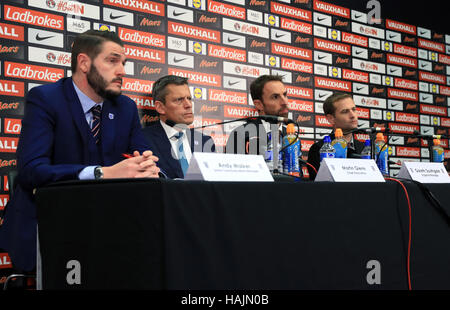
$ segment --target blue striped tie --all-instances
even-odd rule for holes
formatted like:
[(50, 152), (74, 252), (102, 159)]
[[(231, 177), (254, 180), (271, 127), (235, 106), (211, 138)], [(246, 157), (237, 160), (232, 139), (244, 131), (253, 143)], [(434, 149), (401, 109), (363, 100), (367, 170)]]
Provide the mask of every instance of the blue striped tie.
[(99, 105), (95, 105), (91, 110), (91, 111), (93, 115), (93, 119), (91, 131), (92, 133), (96, 144), (98, 144), (100, 139), (100, 129), (101, 111), (102, 107)]
[(180, 132), (173, 137), (176, 137), (177, 138), (177, 142), (178, 158), (179, 161), (183, 172), (183, 175), (186, 175), (189, 165), (185, 155), (183, 145), (183, 141), (182, 136), (183, 138), (183, 132)]

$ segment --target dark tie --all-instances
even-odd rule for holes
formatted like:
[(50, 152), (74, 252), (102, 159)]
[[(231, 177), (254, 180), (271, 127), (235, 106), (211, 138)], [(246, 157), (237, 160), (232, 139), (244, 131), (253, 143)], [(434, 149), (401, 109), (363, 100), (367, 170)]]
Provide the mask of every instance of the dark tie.
[(189, 165), (185, 155), (183, 145), (183, 141), (182, 136), (183, 138), (183, 132), (180, 132), (177, 134), (173, 136), (177, 139), (177, 143), (178, 159), (179, 160), (183, 173), (185, 176), (189, 166)]
[(100, 139), (100, 127), (101, 113), (101, 109), (102, 109), (100, 105), (95, 105), (91, 110), (91, 111), (93, 115), (93, 119), (92, 126), (91, 130), (96, 144), (98, 144)]

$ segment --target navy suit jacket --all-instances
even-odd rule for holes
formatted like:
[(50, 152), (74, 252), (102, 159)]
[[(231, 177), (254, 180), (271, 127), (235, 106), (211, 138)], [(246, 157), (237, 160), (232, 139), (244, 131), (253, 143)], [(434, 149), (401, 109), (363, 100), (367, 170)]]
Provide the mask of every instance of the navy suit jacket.
[[(142, 130), (150, 145), (150, 150), (160, 159), (157, 163), (158, 166), (167, 177), (172, 179), (177, 178), (185, 178), (179, 161), (172, 156), (172, 149), (171, 144), (164, 129), (159, 121), (158, 121)], [(213, 140), (210, 136), (202, 134), (201, 132), (191, 129), (188, 133), (187, 137), (190, 143), (192, 153), (195, 152), (215, 152), (215, 145)]]
[(110, 166), (123, 160), (122, 153), (131, 153), (136, 150), (140, 152), (150, 149), (142, 133), (136, 104), (129, 98), (121, 95), (112, 101), (104, 100), (102, 111), (100, 146), (96, 145), (72, 82), (72, 78), (63, 78), (55, 83), (33, 88), (28, 92), (20, 137), (17, 151), (18, 167), (18, 174), (14, 194), (6, 207), (4, 221), (0, 229), (0, 248), (8, 251), (14, 267), (26, 271), (34, 270), (36, 259), (36, 210), (32, 193), (33, 189), (53, 182), (67, 180), (76, 180), (80, 171), (90, 165)]

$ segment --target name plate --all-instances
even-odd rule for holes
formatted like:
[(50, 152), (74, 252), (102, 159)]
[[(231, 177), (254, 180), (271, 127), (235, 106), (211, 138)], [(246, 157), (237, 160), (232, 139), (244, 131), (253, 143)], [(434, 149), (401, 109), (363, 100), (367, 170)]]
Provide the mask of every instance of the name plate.
[(265, 182), (273, 182), (274, 180), (262, 155), (225, 154), (219, 153), (208, 153), (194, 152), (187, 172), (184, 180), (226, 181), (242, 181)]
[(403, 162), (401, 168), (399, 172), (398, 177), (407, 179), (411, 179), (423, 183), (450, 183), (450, 178), (443, 164), (444, 163), (422, 162)]
[(315, 180), (317, 182), (325, 181), (340, 182), (385, 182), (383, 177), (374, 160), (362, 159), (354, 159), (332, 158), (324, 158), (321, 163), (318, 173)]

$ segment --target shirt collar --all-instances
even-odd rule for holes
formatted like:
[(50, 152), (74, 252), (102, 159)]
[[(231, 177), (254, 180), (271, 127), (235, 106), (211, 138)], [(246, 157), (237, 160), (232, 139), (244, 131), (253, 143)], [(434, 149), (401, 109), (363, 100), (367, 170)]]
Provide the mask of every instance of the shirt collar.
[[(83, 111), (85, 114), (89, 112), (90, 111), (92, 107), (93, 107), (98, 104), (97, 103), (90, 98), (81, 91), (76, 85), (73, 81), (72, 81), (74, 88), (77, 94), (79, 99), (82, 106)], [(104, 105), (103, 104), (103, 102), (100, 103), (100, 106)]]
[(168, 138), (171, 139), (181, 131), (183, 132), (184, 136), (186, 136), (186, 129), (178, 130), (175, 128), (166, 124), (164, 121), (160, 120), (160, 122)]

